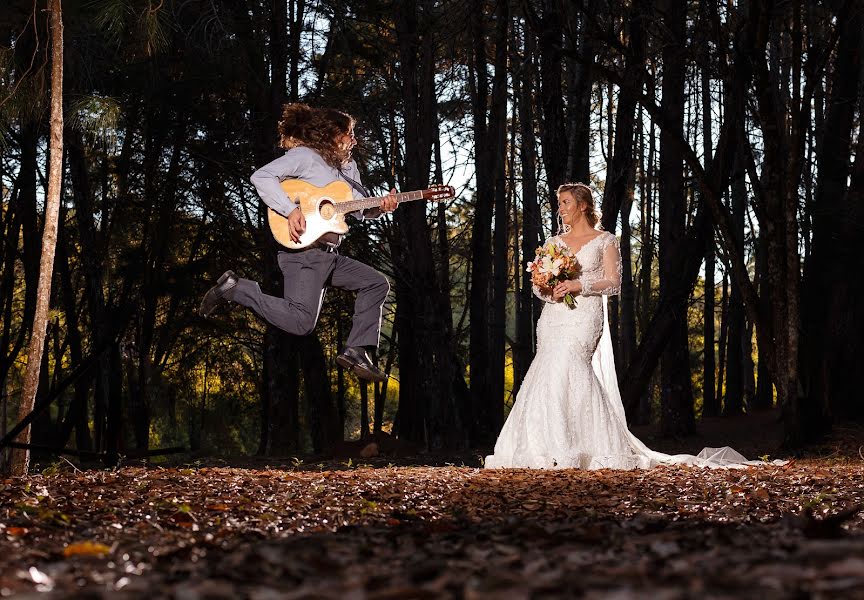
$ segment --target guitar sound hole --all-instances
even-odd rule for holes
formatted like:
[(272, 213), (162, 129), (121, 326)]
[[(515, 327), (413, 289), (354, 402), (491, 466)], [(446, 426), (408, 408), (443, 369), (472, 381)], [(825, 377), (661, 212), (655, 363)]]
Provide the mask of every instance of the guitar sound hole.
[(332, 218), (336, 213), (335, 207), (333, 203), (328, 201), (323, 201), (319, 206), (319, 214), (323, 219), (328, 220)]

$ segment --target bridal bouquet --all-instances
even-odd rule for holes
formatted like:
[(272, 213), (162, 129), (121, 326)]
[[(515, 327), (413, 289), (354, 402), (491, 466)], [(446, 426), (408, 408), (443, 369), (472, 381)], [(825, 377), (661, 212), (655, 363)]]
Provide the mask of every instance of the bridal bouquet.
[[(564, 245), (551, 242), (537, 248), (535, 259), (527, 263), (526, 271), (531, 273), (532, 283), (551, 295), (551, 291), (558, 283), (568, 280), (578, 278), (581, 273), (581, 267), (573, 252)], [(564, 302), (571, 309), (576, 307), (576, 300), (572, 293), (564, 295)]]

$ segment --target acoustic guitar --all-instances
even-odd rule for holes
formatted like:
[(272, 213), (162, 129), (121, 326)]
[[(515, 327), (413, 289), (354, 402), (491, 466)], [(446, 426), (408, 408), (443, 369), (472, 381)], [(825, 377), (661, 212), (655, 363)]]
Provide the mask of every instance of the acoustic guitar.
[[(345, 214), (379, 206), (383, 197), (373, 197), (354, 199), (350, 185), (342, 181), (335, 181), (321, 188), (296, 179), (287, 179), (280, 184), (290, 199), (298, 203), (306, 222), (306, 228), (298, 242), (292, 241), (287, 218), (268, 208), (268, 223), (274, 238), (284, 247), (295, 250), (309, 247), (325, 234), (345, 234), (349, 228), (345, 220)], [(419, 200), (440, 201), (452, 198), (455, 194), (453, 186), (435, 185), (428, 189), (395, 194), (398, 203)]]

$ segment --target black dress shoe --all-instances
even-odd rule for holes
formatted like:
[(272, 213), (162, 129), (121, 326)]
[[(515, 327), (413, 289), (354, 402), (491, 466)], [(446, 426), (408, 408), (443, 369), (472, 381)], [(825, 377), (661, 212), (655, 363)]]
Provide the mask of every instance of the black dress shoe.
[(216, 308), (222, 303), (227, 301), (226, 295), (237, 285), (238, 279), (232, 270), (228, 270), (217, 280), (217, 284), (214, 286), (205, 294), (199, 309), (199, 314), (203, 317), (209, 317)]
[(359, 378), (376, 382), (382, 382), (387, 380), (387, 375), (382, 371), (378, 367), (375, 363), (369, 356), (365, 349), (358, 347), (346, 347), (336, 358), (336, 362), (344, 368), (353, 371)]

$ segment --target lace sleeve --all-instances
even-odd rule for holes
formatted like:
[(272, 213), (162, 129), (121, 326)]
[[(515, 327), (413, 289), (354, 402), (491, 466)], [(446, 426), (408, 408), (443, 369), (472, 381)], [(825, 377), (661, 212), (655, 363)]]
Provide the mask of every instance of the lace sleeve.
[(581, 296), (616, 295), (620, 293), (622, 274), (622, 262), (618, 238), (612, 234), (608, 234), (608, 241), (604, 241), (602, 252), (602, 279), (591, 281), (584, 278), (579, 278), (582, 285)]
[(546, 302), (550, 303), (554, 303), (555, 301), (552, 296), (551, 293), (547, 295), (541, 289), (541, 288), (536, 285), (532, 285), (532, 289), (535, 296)]

